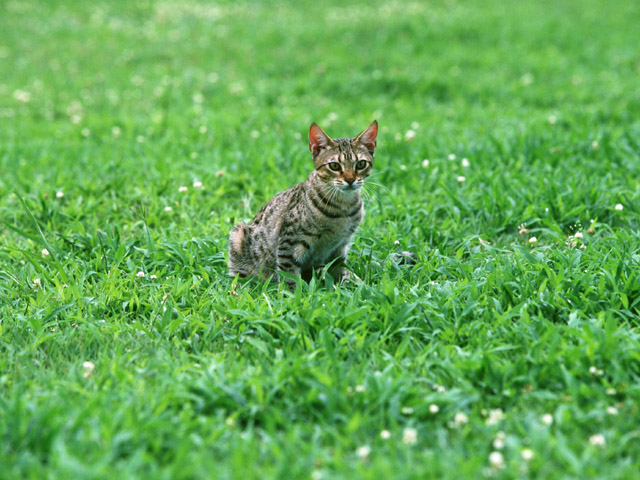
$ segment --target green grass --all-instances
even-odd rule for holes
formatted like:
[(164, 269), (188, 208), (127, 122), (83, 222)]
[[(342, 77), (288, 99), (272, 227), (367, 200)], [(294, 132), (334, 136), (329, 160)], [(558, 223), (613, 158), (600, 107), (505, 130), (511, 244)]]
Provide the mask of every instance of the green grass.
[[(558, 2), (385, 1), (325, 2), (230, 1), (52, 2), (25, 0), (0, 3), (0, 478), (156, 478), (411, 479), (434, 478), (637, 478), (640, 466), (640, 66), (637, 29), (640, 9), (636, 2), (586, 0)], [(304, 179), (312, 167), (305, 135), (314, 120), (334, 137), (357, 134), (376, 117), (381, 125), (371, 197), (348, 262), (363, 283), (336, 287), (319, 281), (294, 289), (226, 276), (227, 231), (239, 220), (248, 220), (270, 196)], [(395, 265), (393, 253), (412, 250), (421, 259), (413, 269)], [(490, 453), (500, 451), (503, 463), (491, 464)]]

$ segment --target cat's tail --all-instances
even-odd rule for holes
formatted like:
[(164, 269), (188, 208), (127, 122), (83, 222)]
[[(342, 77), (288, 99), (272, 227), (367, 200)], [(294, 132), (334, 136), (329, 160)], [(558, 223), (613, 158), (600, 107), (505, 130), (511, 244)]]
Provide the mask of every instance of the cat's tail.
[(228, 262), (229, 274), (233, 276), (238, 275), (244, 277), (249, 275), (245, 268), (248, 262), (248, 257), (250, 252), (251, 238), (251, 230), (249, 226), (242, 222), (238, 224), (231, 230), (229, 238), (229, 258)]

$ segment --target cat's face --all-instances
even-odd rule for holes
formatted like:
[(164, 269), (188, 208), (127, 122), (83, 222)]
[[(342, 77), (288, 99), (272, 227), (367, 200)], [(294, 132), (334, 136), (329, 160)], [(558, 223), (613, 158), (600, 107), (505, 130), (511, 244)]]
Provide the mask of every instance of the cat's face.
[(375, 120), (369, 127), (356, 137), (349, 139), (340, 138), (332, 139), (315, 123), (311, 125), (309, 133), (309, 142), (317, 175), (332, 191), (348, 194), (358, 192), (372, 171), (378, 129), (378, 125)]

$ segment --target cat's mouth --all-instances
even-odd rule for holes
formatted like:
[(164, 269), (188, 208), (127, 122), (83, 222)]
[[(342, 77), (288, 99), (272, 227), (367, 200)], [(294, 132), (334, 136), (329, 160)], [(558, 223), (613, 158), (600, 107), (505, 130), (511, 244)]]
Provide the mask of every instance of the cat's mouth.
[(353, 192), (357, 191), (361, 188), (361, 184), (355, 182), (351, 184), (346, 183), (342, 184), (339, 188), (344, 192)]

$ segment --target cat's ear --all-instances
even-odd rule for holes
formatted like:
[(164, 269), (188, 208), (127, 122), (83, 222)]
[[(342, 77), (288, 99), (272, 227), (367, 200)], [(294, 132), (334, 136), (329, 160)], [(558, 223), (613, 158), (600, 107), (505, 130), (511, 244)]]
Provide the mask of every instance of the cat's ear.
[(360, 144), (364, 146), (372, 155), (374, 151), (377, 144), (376, 140), (378, 132), (378, 124), (375, 119), (367, 128), (354, 139), (354, 144)]
[(324, 149), (334, 144), (333, 140), (315, 123), (312, 123), (309, 130), (309, 147), (314, 157), (320, 153)]

